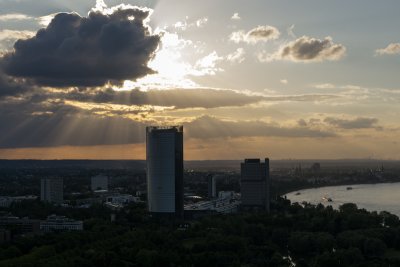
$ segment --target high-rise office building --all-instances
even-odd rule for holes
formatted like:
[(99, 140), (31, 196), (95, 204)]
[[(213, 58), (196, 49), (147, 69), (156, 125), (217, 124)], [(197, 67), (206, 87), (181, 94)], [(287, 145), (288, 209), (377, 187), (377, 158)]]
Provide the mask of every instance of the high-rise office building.
[(63, 179), (61, 178), (42, 178), (41, 181), (41, 200), (43, 201), (50, 202), (58, 204), (62, 204), (63, 202)]
[(147, 127), (146, 132), (147, 173), (148, 208), (151, 213), (162, 215), (173, 215), (180, 218), (183, 218), (183, 126), (172, 126), (170, 127)]
[(217, 198), (218, 193), (217, 190), (217, 181), (224, 180), (222, 179), (226, 178), (224, 175), (220, 174), (215, 174), (213, 175), (209, 175), (208, 178), (208, 196), (210, 199), (213, 198)]
[(269, 171), (269, 160), (270, 159), (266, 158), (264, 163), (261, 162), (260, 159), (245, 159), (245, 163), (241, 163), (241, 193), (242, 209), (258, 209), (265, 210), (269, 213), (270, 205), (269, 180), (270, 180)]
[(108, 190), (108, 183), (109, 179), (108, 176), (102, 175), (99, 175), (91, 177), (91, 189), (92, 191), (101, 190)]
[(217, 194), (216, 189), (216, 184), (217, 176), (215, 175), (209, 175), (207, 179), (208, 179), (208, 198), (213, 199), (211, 198), (216, 198)]

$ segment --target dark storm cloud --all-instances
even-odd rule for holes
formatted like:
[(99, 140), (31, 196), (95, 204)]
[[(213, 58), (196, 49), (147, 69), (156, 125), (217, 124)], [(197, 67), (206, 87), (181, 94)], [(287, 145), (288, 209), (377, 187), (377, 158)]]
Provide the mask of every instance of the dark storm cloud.
[(111, 15), (106, 15), (99, 12), (90, 12), (87, 18), (74, 13), (59, 13), (46, 28), (38, 31), (34, 37), (24, 40), (18, 40), (14, 46), (14, 51), (5, 55), (2, 60), (2, 66), (6, 74), (17, 77), (29, 78), (41, 85), (62, 87), (73, 86), (101, 86), (109, 82), (120, 82), (126, 79), (134, 80), (155, 72), (147, 66), (148, 61), (152, 58), (160, 42), (160, 36), (151, 34), (150, 30), (144, 22), (150, 15), (150, 10), (136, 7), (128, 7), (116, 9)]
[(381, 129), (381, 127), (376, 125), (378, 123), (378, 119), (374, 118), (366, 118), (360, 117), (353, 119), (342, 119), (330, 117), (324, 118), (324, 122), (331, 125), (339, 128), (348, 129), (369, 129), (367, 128)]
[(0, 99), (4, 97), (11, 96), (17, 96), (25, 93), (29, 91), (33, 90), (33, 87), (23, 83), (5, 75), (0, 72)]
[(231, 121), (223, 121), (213, 117), (207, 116), (203, 116), (185, 125), (185, 130), (188, 137), (201, 139), (214, 138), (237, 137), (282, 137), (297, 138), (302, 137), (319, 138), (336, 137), (334, 133), (311, 129), (303, 127), (283, 127), (276, 124), (261, 122), (263, 121), (239, 121), (235, 122)]

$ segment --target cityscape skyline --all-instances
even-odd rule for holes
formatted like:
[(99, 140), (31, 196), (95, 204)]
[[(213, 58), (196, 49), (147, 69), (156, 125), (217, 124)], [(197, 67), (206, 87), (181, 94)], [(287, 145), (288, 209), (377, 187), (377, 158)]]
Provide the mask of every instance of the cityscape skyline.
[(261, 158), (267, 154), (274, 159), (317, 159), (370, 158), (400, 160), (398, 136), (400, 132), (399, 115), (400, 78), (397, 74), (400, 55), (400, 41), (397, 26), (400, 22), (397, 12), (400, 3), (393, 1), (382, 3), (370, 0), (355, 0), (344, 4), (336, 2), (327, 3), (314, 0), (304, 2), (282, 1), (253, 1), (251, 5), (238, 0), (211, 1), (135, 0), (34, 1), (30, 0), (14, 1), (2, 0), (0, 7), (0, 159), (146, 159), (145, 130), (148, 125), (183, 125), (185, 129), (185, 159), (190, 160)]

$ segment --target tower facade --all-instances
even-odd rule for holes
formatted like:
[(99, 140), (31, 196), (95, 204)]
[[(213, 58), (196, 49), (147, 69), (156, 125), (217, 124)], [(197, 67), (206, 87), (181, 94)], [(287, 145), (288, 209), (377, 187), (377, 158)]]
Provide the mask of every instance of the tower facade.
[(146, 132), (147, 185), (148, 201), (148, 208), (149, 212), (161, 215), (172, 215), (183, 218), (183, 126), (172, 126), (170, 127), (147, 127)]
[(216, 185), (216, 181), (217, 175), (209, 175), (207, 179), (208, 179), (208, 196), (210, 199), (218, 197), (217, 196)]
[(260, 209), (269, 212), (270, 208), (270, 192), (269, 184), (270, 180), (269, 169), (269, 160), (270, 159), (266, 158), (264, 163), (261, 162), (260, 159), (245, 159), (244, 163), (241, 163), (241, 193), (242, 209)]
[(63, 179), (61, 178), (42, 178), (41, 181), (41, 200), (43, 201), (50, 202), (58, 204), (62, 204), (63, 202)]

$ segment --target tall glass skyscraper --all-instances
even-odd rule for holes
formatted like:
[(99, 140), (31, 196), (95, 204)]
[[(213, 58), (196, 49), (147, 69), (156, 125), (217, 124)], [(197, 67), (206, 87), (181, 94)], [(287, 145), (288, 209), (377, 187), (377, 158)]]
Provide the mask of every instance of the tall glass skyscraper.
[(183, 126), (173, 126), (169, 127), (146, 127), (147, 178), (148, 208), (149, 212), (161, 215), (172, 215), (181, 218), (183, 217)]

